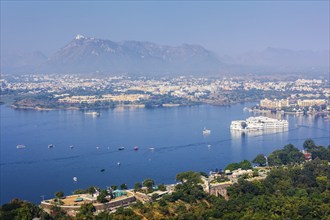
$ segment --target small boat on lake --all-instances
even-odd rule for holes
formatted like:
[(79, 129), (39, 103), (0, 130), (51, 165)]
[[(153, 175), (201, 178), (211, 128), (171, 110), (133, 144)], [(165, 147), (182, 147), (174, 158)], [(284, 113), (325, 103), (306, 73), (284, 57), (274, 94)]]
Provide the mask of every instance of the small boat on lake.
[(211, 130), (204, 128), (202, 133), (204, 134), (202, 135), (210, 135), (211, 131)]
[(77, 180), (77, 177), (73, 177), (73, 181), (77, 182), (78, 178)]
[(75, 147), (72, 145), (70, 145), (69, 148), (72, 149)]
[(149, 149), (150, 151), (154, 151), (156, 149), (154, 147), (150, 147)]
[(117, 165), (120, 166), (122, 164), (119, 162), (117, 162)]
[(48, 147), (50, 149), (55, 147), (55, 145), (51, 144), (49, 144)]
[(100, 112), (92, 111), (94, 112), (87, 112), (84, 114), (91, 115), (92, 117), (96, 117), (100, 116)]
[(118, 150), (124, 150), (126, 148), (122, 147), (119, 147)]
[(135, 146), (134, 149), (134, 151), (137, 151), (139, 149), (138, 146)]
[(27, 147), (24, 145), (17, 145), (16, 148), (19, 149), (23, 149)]
[(100, 172), (104, 172), (105, 170), (106, 169), (101, 169)]

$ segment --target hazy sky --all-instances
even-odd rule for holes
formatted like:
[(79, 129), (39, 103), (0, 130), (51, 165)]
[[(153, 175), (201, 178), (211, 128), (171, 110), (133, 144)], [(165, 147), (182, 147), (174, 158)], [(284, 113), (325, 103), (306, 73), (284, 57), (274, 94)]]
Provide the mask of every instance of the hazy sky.
[(79, 33), (88, 36), (116, 41), (127, 40), (147, 41), (174, 46), (184, 43), (201, 45), (221, 55), (226, 53), (230, 55), (251, 50), (261, 50), (269, 46), (274, 47), (293, 49), (303, 49), (322, 50), (329, 49), (329, 1), (228, 1), (208, 2), (188, 1), (152, 2), (118, 1), (112, 2), (98, 1), (5, 1), (1, 1), (1, 51), (11, 50), (16, 51), (32, 51), (39, 50), (49, 55), (69, 42)]

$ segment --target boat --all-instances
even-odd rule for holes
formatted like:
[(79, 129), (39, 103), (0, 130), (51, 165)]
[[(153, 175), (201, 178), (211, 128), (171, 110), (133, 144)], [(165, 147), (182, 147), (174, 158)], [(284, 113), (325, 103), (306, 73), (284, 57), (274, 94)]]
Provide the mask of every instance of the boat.
[(78, 178), (77, 180), (77, 177), (73, 177), (73, 181), (77, 182)]
[(210, 144), (206, 146), (208, 146), (209, 149), (211, 146)]
[(94, 117), (100, 116), (100, 112), (92, 111), (94, 112), (87, 112), (84, 114), (90, 115)]
[(55, 145), (51, 144), (49, 144), (48, 147), (50, 149), (55, 147)]
[(119, 147), (118, 150), (124, 150), (126, 148), (122, 147)]
[(24, 145), (17, 145), (16, 148), (19, 149), (23, 149), (27, 147)]
[(202, 135), (210, 135), (211, 131), (211, 130), (204, 128), (202, 133), (204, 134)]
[(70, 145), (69, 148), (72, 149), (75, 147), (72, 145)]
[(120, 166), (122, 164), (119, 162), (117, 162), (117, 165)]
[(100, 172), (104, 172), (105, 170), (106, 169), (101, 169)]
[(135, 146), (134, 149), (136, 151), (139, 149), (138, 146)]
[(154, 151), (156, 149), (154, 147), (150, 147), (149, 150)]
[(97, 146), (96, 149), (98, 150), (100, 147)]

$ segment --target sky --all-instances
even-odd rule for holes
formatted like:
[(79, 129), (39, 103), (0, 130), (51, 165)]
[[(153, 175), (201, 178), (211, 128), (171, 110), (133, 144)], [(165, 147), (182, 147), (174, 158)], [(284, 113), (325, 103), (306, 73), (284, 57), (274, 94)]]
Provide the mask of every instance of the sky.
[(16, 51), (29, 52), (40, 51), (47, 55), (50, 55), (66, 45), (78, 34), (86, 36), (116, 41), (129, 40), (147, 41), (165, 45), (177, 46), (184, 43), (201, 45), (219, 55), (235, 55), (248, 51), (260, 51), (268, 47), (284, 48), (296, 50), (329, 50), (329, 1), (199, 1), (64, 1), (1, 1), (1, 52)]

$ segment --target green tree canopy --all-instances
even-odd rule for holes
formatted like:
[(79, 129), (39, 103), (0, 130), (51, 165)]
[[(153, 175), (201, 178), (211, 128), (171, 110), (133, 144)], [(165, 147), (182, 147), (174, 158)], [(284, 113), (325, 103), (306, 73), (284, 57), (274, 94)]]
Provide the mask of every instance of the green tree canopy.
[(153, 187), (155, 183), (154, 180), (153, 180), (149, 178), (147, 180), (146, 178), (143, 182), (143, 186), (147, 187), (148, 189), (152, 189), (152, 187)]
[(258, 154), (253, 160), (252, 162), (258, 164), (260, 165), (258, 166), (262, 166), (266, 164), (266, 159), (264, 154)]
[(231, 171), (236, 170), (240, 168), (244, 170), (252, 169), (252, 163), (251, 165), (250, 161), (246, 160), (244, 160), (238, 163), (232, 163), (226, 166), (225, 169), (225, 170), (229, 170)]
[(311, 139), (306, 139), (303, 144), (303, 148), (306, 150), (310, 150), (316, 147), (316, 146), (315, 142)]
[(304, 155), (298, 150), (300, 149), (295, 148), (292, 144), (288, 144), (281, 150), (276, 150), (271, 153), (268, 158), (269, 165), (272, 166), (278, 166), (282, 165), (295, 164), (303, 162), (305, 159), (304, 160)]
[(59, 191), (55, 193), (55, 196), (58, 198), (63, 198), (64, 197), (64, 193), (61, 191)]
[(93, 214), (96, 210), (92, 203), (85, 203), (87, 204), (82, 204), (80, 208), (79, 209), (79, 213), (77, 215), (77, 219), (94, 219), (94, 214)]
[(139, 182), (136, 182), (134, 185), (134, 190), (137, 191), (141, 190), (142, 186), (143, 185)]
[(182, 172), (176, 175), (176, 180), (185, 183), (192, 185), (195, 185), (202, 182), (201, 178), (201, 174), (197, 172), (189, 171), (185, 172)]
[(87, 188), (86, 191), (86, 192), (90, 194), (94, 194), (96, 191), (94, 186), (91, 186)]
[(124, 183), (120, 185), (120, 189), (124, 190), (128, 188), (127, 185), (128, 184), (124, 184)]
[(101, 203), (105, 203), (109, 201), (107, 200), (106, 197), (108, 194), (107, 190), (101, 190), (100, 194), (97, 196), (97, 201)]

